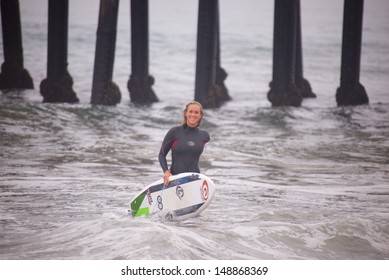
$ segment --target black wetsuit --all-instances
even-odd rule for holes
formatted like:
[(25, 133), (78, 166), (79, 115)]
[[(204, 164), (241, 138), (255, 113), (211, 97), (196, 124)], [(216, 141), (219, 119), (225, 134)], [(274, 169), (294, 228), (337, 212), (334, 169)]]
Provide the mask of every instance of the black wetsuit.
[(174, 127), (169, 130), (164, 139), (159, 154), (159, 161), (164, 173), (168, 168), (166, 156), (171, 149), (172, 151), (172, 164), (170, 170), (172, 175), (174, 175), (185, 172), (192, 172), (201, 173), (198, 165), (200, 156), (203, 152), (204, 146), (210, 139), (209, 133), (198, 128), (192, 128), (186, 125), (182, 125), (180, 126)]

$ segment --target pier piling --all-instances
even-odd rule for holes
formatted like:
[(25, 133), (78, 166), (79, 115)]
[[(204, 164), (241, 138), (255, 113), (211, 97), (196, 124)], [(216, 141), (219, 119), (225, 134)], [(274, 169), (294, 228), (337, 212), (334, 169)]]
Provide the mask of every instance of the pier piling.
[(48, 26), (47, 71), (47, 78), (42, 81), (40, 85), (40, 91), (43, 97), (44, 97), (43, 102), (57, 103), (61, 102), (68, 103), (77, 103), (79, 100), (72, 88), (73, 84), (73, 81), (67, 69), (67, 61), (68, 51), (67, 47), (68, 43), (68, 13), (69, 5), (68, 0), (63, 0), (59, 1), (55, 0), (49, 0), (48, 5), (49, 9), (48, 16)]
[(95, 56), (91, 102), (92, 104), (111, 105), (115, 105), (119, 103), (121, 99), (121, 95), (119, 87), (112, 81), (113, 74), (116, 40), (119, 0), (100, 0), (99, 18), (97, 32)]
[(221, 67), (221, 63), (220, 36), (220, 15), (219, 0), (216, 0), (218, 7), (217, 5), (217, 10), (216, 14), (217, 18), (216, 20), (217, 40), (216, 61), (216, 75), (215, 82), (218, 88), (219, 92), (221, 92), (217, 95), (220, 96), (219, 101), (219, 103), (229, 101), (232, 99), (229, 94), (228, 90), (224, 82), (228, 75), (224, 68)]
[(364, 0), (344, 0), (344, 7), (343, 30), (341, 65), (341, 71), (340, 86), (337, 90), (336, 95), (337, 106), (352, 105), (360, 105), (370, 103), (364, 87), (360, 82), (360, 61), (361, 53), (362, 33), (363, 11)]
[(308, 80), (304, 78), (303, 73), (303, 58), (302, 43), (301, 20), (301, 15), (300, 0), (296, 0), (296, 49), (295, 60), (296, 58), (295, 65), (295, 83), (301, 94), (303, 98), (315, 98), (316, 94), (312, 90), (311, 86)]
[(23, 48), (22, 43), (21, 22), (20, 15), (19, 0), (1, 0), (0, 4), (2, 23), (3, 40), (4, 62), (1, 67), (0, 82), (0, 89), (34, 89), (33, 81), (28, 71), (24, 69)]
[(229, 95), (223, 82), (227, 75), (227, 73), (220, 67), (219, 16), (219, 9), (218, 0), (199, 0), (198, 17), (197, 46), (196, 68), (195, 87), (195, 100), (201, 103), (205, 108), (218, 107), (225, 101), (229, 99)]
[(148, 0), (131, 0), (131, 61), (132, 71), (127, 86), (130, 93), (130, 98), (133, 103), (148, 103), (157, 102), (158, 98), (152, 88), (154, 81), (154, 77), (149, 74), (149, 36), (148, 15), (149, 11), (148, 4)]
[(302, 95), (295, 82), (296, 72), (296, 62), (297, 16), (297, 0), (275, 0), (274, 19), (273, 57), (273, 75), (268, 94), (268, 99), (272, 104), (272, 106), (300, 106), (302, 101)]

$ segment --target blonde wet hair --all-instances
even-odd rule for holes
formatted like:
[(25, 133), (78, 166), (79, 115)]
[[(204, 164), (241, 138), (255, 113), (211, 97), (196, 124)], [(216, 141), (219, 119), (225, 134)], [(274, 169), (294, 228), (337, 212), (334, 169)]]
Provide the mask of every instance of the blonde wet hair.
[(187, 112), (190, 105), (198, 105), (200, 109), (201, 118), (198, 123), (196, 127), (199, 127), (201, 125), (203, 116), (204, 115), (203, 111), (203, 107), (202, 107), (201, 103), (200, 103), (196, 101), (192, 101), (188, 103), (185, 108), (183, 112), (183, 120), (181, 124), (181, 125), (185, 125), (187, 123), (187, 119), (185, 115), (186, 111)]

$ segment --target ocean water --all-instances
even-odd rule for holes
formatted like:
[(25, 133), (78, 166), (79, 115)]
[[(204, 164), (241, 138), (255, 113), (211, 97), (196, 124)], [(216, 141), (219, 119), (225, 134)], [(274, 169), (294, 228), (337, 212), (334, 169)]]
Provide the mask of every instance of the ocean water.
[(370, 100), (370, 105), (350, 107), (336, 107), (335, 90), (339, 86), (343, 1), (301, 1), (303, 37), (304, 72), (318, 98), (304, 100), (300, 108), (272, 108), (266, 96), (272, 72), (273, 0), (220, 0), (222, 66), (229, 74), (226, 81), (232, 100), (220, 108), (206, 110), (203, 126), (212, 136), (205, 149), (200, 167), (217, 185), (215, 197), (210, 206), (198, 217), (182, 221), (166, 221), (158, 217), (133, 218), (127, 214), (129, 201), (141, 188), (163, 176), (157, 158), (161, 141), (169, 128), (179, 123), (184, 105), (193, 98), (194, 87), (198, 4), (196, 0), (150, 0), (150, 73), (156, 80), (153, 88), (161, 101), (148, 106), (136, 106), (130, 102), (126, 84), (131, 72), (130, 57), (130, 14), (128, 2), (121, 0), (115, 63), (114, 80), (122, 91), (122, 102), (115, 107), (91, 106), (90, 101), (99, 1), (70, 1), (69, 22), (69, 69), (80, 104), (43, 104), (38, 85), (46, 76), (47, 0), (20, 0), (25, 64), (34, 80), (35, 90), (11, 91), (0, 95), (0, 259), (330, 259), (389, 259), (389, 36), (389, 4), (383, 0), (365, 1), (365, 7), (361, 64), (361, 82), (365, 87)]

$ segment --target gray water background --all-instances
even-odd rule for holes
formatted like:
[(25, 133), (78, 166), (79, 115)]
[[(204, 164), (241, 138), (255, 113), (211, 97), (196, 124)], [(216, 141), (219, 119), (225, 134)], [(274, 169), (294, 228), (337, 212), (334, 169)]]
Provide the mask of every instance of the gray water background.
[(25, 66), (34, 78), (35, 89), (1, 93), (0, 102), (0, 259), (389, 259), (389, 43), (389, 4), (383, 0), (365, 1), (365, 8), (361, 65), (361, 80), (370, 98), (370, 105), (351, 107), (336, 107), (335, 90), (339, 86), (343, 1), (302, 1), (304, 72), (318, 98), (304, 100), (301, 108), (272, 108), (266, 97), (272, 71), (273, 1), (220, 0), (222, 65), (228, 73), (226, 84), (233, 100), (220, 108), (206, 110), (203, 127), (211, 134), (211, 142), (207, 144), (201, 162), (202, 171), (213, 179), (218, 186), (213, 202), (199, 217), (179, 222), (165, 221), (159, 217), (133, 218), (127, 214), (128, 202), (141, 188), (163, 176), (157, 158), (161, 141), (169, 128), (180, 123), (183, 106), (193, 98), (195, 69), (197, 20), (197, 0), (150, 0), (150, 73), (157, 79), (153, 88), (161, 101), (149, 106), (136, 106), (130, 103), (126, 84), (130, 74), (130, 24), (128, 2), (121, 0), (114, 77), (122, 92), (122, 103), (115, 107), (90, 106), (90, 97), (98, 13), (98, 0), (70, 1), (69, 36), (69, 69), (80, 104), (42, 104), (38, 85), (46, 76), (47, 0), (20, 0), (22, 19)]

